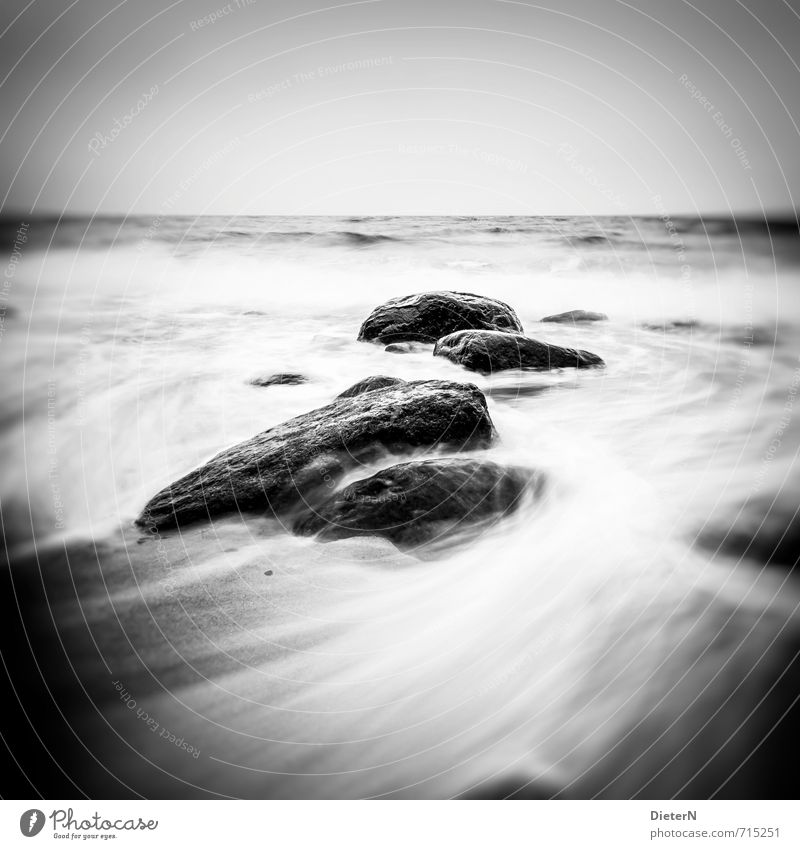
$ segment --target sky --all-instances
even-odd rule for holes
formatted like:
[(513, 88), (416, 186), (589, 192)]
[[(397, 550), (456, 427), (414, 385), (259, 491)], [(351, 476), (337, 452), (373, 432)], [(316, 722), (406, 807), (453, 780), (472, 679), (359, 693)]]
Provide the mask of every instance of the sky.
[(800, 0), (545, 0), (363, 0), (347, 3), (301, 0), (3, 0), (0, 12), (0, 189), (7, 214), (525, 214), (529, 215), (612, 214), (794, 214), (800, 180)]

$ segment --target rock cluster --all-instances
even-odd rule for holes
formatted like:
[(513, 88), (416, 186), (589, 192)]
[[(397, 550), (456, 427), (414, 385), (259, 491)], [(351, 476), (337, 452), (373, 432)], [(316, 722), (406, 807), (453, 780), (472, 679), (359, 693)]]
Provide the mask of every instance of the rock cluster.
[[(327, 540), (366, 534), (383, 536), (404, 550), (471, 536), (518, 508), (526, 493), (534, 495), (541, 490), (541, 476), (533, 470), (505, 466), (488, 459), (459, 456), (462, 452), (488, 448), (497, 435), (483, 393), (474, 384), (439, 380), (407, 380), (383, 375), (370, 375), (344, 390), (330, 404), (298, 416), (227, 449), (154, 495), (136, 522), (153, 533), (236, 512), (262, 512), (281, 518), (295, 533)], [(509, 369), (547, 369), (604, 365), (602, 359), (589, 352), (559, 347), (528, 338), (513, 308), (499, 301), (466, 293), (432, 292), (393, 299), (375, 309), (362, 324), (357, 339), (386, 345), (389, 352), (426, 351), (449, 359), (470, 370), (486, 374)], [(379, 465), (391, 453), (395, 463), (342, 487), (342, 478), (365, 464)], [(306, 382), (302, 374), (282, 373), (251, 381), (260, 387)], [(397, 463), (397, 454), (414, 455), (408, 462)]]

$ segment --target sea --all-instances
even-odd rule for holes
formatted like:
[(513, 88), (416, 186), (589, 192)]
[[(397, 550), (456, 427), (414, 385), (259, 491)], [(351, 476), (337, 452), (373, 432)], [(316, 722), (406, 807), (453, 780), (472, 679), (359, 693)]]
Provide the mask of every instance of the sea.
[[(75, 678), (51, 669), (73, 710), (67, 718), (98, 764), (74, 779), (81, 791), (142, 795), (285, 797), (510, 795), (687, 798), (769, 792), (763, 741), (785, 711), (781, 686), (797, 694), (796, 658), (800, 487), (800, 242), (796, 222), (669, 216), (657, 217), (323, 217), (153, 216), (2, 219), (5, 269), (0, 294), (0, 515), (12, 577), (40, 576), (47, 590), (47, 627), (57, 634)], [(364, 538), (327, 543), (295, 536), (267, 516), (233, 516), (151, 540), (133, 522), (153, 494), (225, 448), (327, 402), (370, 374), (472, 382), (484, 391), (499, 440), (479, 455), (540, 471), (548, 483), (542, 498), (499, 523), (480, 539), (424, 559), (397, 551), (387, 540)], [(511, 304), (530, 338), (595, 352), (607, 363), (603, 369), (473, 374), (425, 349), (399, 354), (357, 340), (359, 326), (374, 307), (393, 297), (433, 290), (469, 291)], [(574, 308), (606, 313), (608, 321), (577, 325), (540, 322), (540, 318)], [(286, 372), (303, 374), (305, 383), (257, 386), (252, 380)], [(96, 743), (98, 722), (126, 744)]]

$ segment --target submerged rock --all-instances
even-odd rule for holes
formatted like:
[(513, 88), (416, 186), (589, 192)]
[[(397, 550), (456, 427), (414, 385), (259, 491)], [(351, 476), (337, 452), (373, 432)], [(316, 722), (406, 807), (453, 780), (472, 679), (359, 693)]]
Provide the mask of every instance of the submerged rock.
[(365, 392), (392, 387), (406, 385), (406, 381), (400, 378), (381, 375), (376, 375), (367, 377), (356, 383), (338, 395), (337, 399), (352, 397), (359, 395)]
[(539, 322), (560, 323), (588, 323), (608, 320), (608, 316), (604, 313), (581, 310), (572, 310), (565, 312), (544, 317)]
[(256, 386), (265, 387), (275, 385), (293, 385), (302, 384), (308, 382), (309, 378), (301, 374), (295, 373), (278, 373), (265, 377), (258, 377), (251, 380), (250, 384)]
[(705, 525), (696, 538), (696, 543), (708, 550), (719, 552), (736, 559), (749, 559), (761, 566), (779, 567), (800, 573), (800, 514), (791, 504), (774, 503), (768, 498), (753, 501), (742, 506), (729, 524), (718, 521)]
[(486, 329), (504, 332), (522, 332), (522, 326), (513, 309), (503, 302), (473, 294), (444, 291), (436, 291), (395, 298), (374, 309), (361, 326), (358, 336), (358, 341), (372, 341), (386, 343), (413, 341), (432, 343), (443, 336), (461, 329)]
[(349, 485), (302, 515), (294, 522), (293, 531), (301, 535), (318, 534), (321, 540), (334, 540), (360, 535), (377, 535), (388, 539), (401, 549), (443, 540), (456, 534), (471, 535), (485, 529), (487, 522), (499, 520), (517, 507), (520, 500), (536, 477), (531, 471), (515, 467), (506, 467), (490, 461), (460, 458), (447, 458), (411, 462), (393, 466)]
[(526, 369), (545, 370), (568, 367), (578, 368), (604, 365), (603, 359), (591, 352), (550, 345), (518, 334), (504, 333), (489, 331), (461, 331), (449, 335), (439, 340), (434, 349), (434, 356), (443, 356), (468, 369), (486, 374), (509, 369)]
[(277, 514), (330, 489), (344, 472), (361, 462), (379, 456), (382, 450), (396, 451), (445, 445), (455, 451), (487, 446), (496, 434), (487, 410), (485, 397), (475, 385), (435, 380), (413, 382), (336, 400), (329, 405), (301, 415), (226, 450), (158, 493), (146, 506), (136, 523), (158, 531), (237, 511), (271, 511)]

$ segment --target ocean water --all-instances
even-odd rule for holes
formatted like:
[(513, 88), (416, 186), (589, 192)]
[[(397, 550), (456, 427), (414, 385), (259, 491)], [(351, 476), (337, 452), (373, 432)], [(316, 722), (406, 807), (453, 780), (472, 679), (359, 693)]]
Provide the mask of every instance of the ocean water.
[[(769, 793), (761, 740), (783, 711), (764, 695), (798, 687), (785, 673), (794, 657), (799, 593), (789, 569), (798, 555), (800, 415), (800, 245), (796, 227), (752, 221), (672, 219), (664, 218), (375, 217), (369, 218), (160, 218), (33, 220), (20, 237), (19, 222), (2, 223), (9, 254), (3, 292), (0, 504), (7, 549), (19, 572), (37, 565), (51, 587), (46, 605), (102, 720), (142, 756), (134, 763), (108, 746), (96, 758), (134, 793), (253, 796), (447, 796), (525, 786), (533, 795), (694, 796)], [(246, 515), (144, 541), (132, 521), (153, 493), (231, 444), (318, 406), (368, 374), (470, 381), (484, 389), (500, 439), (488, 456), (543, 471), (549, 480), (545, 498), (514, 514), (479, 541), (426, 561), (400, 553), (385, 541), (362, 539), (327, 544), (292, 537), (275, 520)], [(532, 338), (594, 351), (608, 364), (600, 370), (474, 375), (424, 350), (400, 356), (354, 340), (371, 308), (391, 297), (434, 289), (474, 292), (508, 302)], [(580, 326), (539, 323), (542, 316), (575, 308), (607, 312), (610, 321)], [(309, 377), (305, 384), (255, 387), (251, 379), (289, 370)], [(72, 725), (91, 740), (94, 719), (76, 710)], [(185, 744), (161, 738), (138, 710)], [(102, 662), (79, 648), (89, 638)]]

